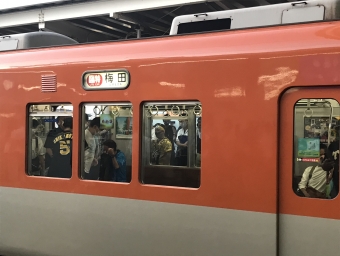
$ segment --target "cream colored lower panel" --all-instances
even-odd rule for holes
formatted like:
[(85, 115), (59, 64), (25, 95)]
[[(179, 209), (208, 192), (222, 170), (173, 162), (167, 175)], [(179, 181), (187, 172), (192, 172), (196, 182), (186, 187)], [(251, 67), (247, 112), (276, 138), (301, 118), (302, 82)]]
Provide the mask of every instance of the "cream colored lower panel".
[(276, 214), (271, 214), (195, 206), (105, 197), (9, 188), (1, 187), (0, 208), (1, 213), (0, 218), (1, 229), (0, 236), (0, 255), (68, 255), (72, 256), (99, 255), (156, 256), (162, 255), (204, 256), (220, 255), (250, 256), (265, 256), (276, 255)]
[(279, 217), (279, 256), (290, 256), (294, 255), (301, 256), (311, 256), (340, 255), (340, 220), (318, 218), (281, 214)]

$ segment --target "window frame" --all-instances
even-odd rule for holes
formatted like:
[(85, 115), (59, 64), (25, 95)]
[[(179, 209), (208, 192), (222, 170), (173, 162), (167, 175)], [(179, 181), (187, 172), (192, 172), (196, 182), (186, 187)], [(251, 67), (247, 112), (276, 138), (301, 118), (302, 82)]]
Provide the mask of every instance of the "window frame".
[[(43, 175), (32, 175), (32, 140), (33, 139), (32, 132), (32, 121), (34, 116), (41, 117), (45, 116), (49, 117), (62, 116), (74, 117), (74, 105), (70, 102), (52, 102), (46, 103), (38, 102), (40, 103), (33, 102), (35, 103), (31, 102), (26, 104), (26, 142), (27, 144), (25, 156), (25, 174), (30, 177), (31, 176), (38, 177), (59, 178), (57, 177), (51, 177)], [(65, 110), (65, 112), (61, 111), (52, 111), (52, 107), (57, 107), (59, 106), (72, 106), (73, 110), (72, 112)], [(45, 111), (45, 110), (41, 111), (33, 112), (35, 110), (34, 106), (49, 106), (49, 109)], [(45, 145), (46, 139), (43, 141), (43, 145)], [(46, 138), (49, 131), (46, 132)], [(73, 172), (71, 172), (71, 179)], [(64, 179), (70, 179), (68, 178), (61, 178)], [(45, 161), (46, 159), (44, 155)], [(73, 122), (74, 125), (74, 119)], [(46, 149), (45, 152), (46, 155)], [(72, 160), (72, 154), (71, 157)], [(53, 129), (56, 127), (52, 128)], [(46, 170), (46, 165), (45, 168)]]
[[(82, 178), (82, 173), (84, 169), (85, 149), (84, 151), (85, 145), (85, 129), (84, 125), (85, 121), (85, 105), (96, 106), (117, 106), (121, 107), (122, 106), (127, 106), (131, 108), (129, 112), (132, 118), (134, 118), (133, 111), (133, 103), (126, 101), (110, 101), (112, 102), (106, 101), (103, 102), (99, 101), (88, 101), (86, 102), (81, 102), (79, 105), (80, 120), (81, 122), (79, 126), (79, 147), (80, 151), (78, 161), (78, 167), (77, 174), (78, 178), (82, 181), (109, 182), (115, 184), (115, 183), (122, 184), (120, 183), (126, 184), (130, 184), (132, 180), (132, 160), (131, 163), (131, 175), (130, 179), (125, 182), (106, 181), (86, 179)], [(116, 118), (119, 114), (114, 117), (114, 129), (116, 129)], [(99, 117), (103, 112), (98, 113), (100, 114), (93, 113), (95, 117)], [(133, 145), (133, 130), (132, 132), (131, 145)], [(131, 161), (133, 156), (132, 157), (133, 148), (131, 151)], [(117, 143), (116, 139), (112, 139)], [(126, 152), (122, 152), (125, 154), (126, 158)], [(136, 122), (136, 120), (132, 122)]]
[[(303, 168), (302, 175), (303, 175), (306, 169), (311, 166), (318, 166), (319, 162), (310, 160), (303, 161), (303, 159), (313, 159), (313, 157), (298, 157), (298, 138), (307, 138), (305, 136), (301, 137), (298, 136), (296, 130), (299, 129), (299, 121), (302, 122), (302, 126), (305, 130), (305, 118), (313, 118), (311, 117), (320, 118), (327, 118), (329, 124), (329, 120), (334, 118), (340, 116), (340, 106), (340, 102), (335, 98), (330, 97), (328, 98), (321, 97), (319, 98), (307, 97), (303, 97), (296, 101), (293, 106), (293, 152), (292, 181), (292, 185), (293, 193), (298, 197), (303, 198), (306, 196), (299, 195), (298, 191), (301, 180), (296, 184), (297, 188), (295, 190), (294, 181), (294, 177), (300, 177), (300, 175), (296, 175), (298, 170), (298, 165), (304, 162), (309, 164), (307, 167)], [(304, 101), (313, 100), (321, 100), (319, 99), (325, 100), (329, 102), (329, 100), (333, 100), (337, 102), (339, 106), (335, 107), (331, 106), (329, 115), (325, 114), (320, 111), (314, 112), (313, 109), (318, 110), (322, 108), (316, 105), (309, 103), (305, 106), (303, 104)], [(302, 108), (310, 109), (311, 116), (307, 116), (306, 110), (304, 114), (302, 112), (298, 113), (297, 109)], [(319, 143), (327, 146), (326, 153), (327, 153), (329, 138), (327, 138), (327, 142), (321, 141), (321, 137)], [(312, 198), (315, 199), (325, 199), (330, 200), (335, 199), (340, 194), (338, 193), (335, 198)], [(327, 130), (328, 134), (331, 129), (327, 125)], [(334, 111), (335, 108), (338, 108), (338, 110)], [(314, 101), (317, 103), (319, 101)], [(299, 119), (302, 117), (300, 121)]]
[[(161, 101), (157, 102), (147, 101), (142, 102), (140, 106), (141, 112), (141, 118), (140, 122), (141, 126), (140, 132), (141, 144), (139, 176), (139, 180), (141, 184), (150, 185), (157, 185), (159, 184), (144, 183), (145, 172), (145, 168), (149, 166), (153, 166), (158, 167), (160, 171), (165, 169), (172, 168), (177, 170), (190, 169), (195, 169), (201, 171), (201, 167), (196, 165), (196, 148), (197, 124), (196, 119), (202, 116), (202, 111), (198, 116), (194, 111), (195, 106), (199, 105), (201, 110), (202, 102), (195, 100), (191, 101)], [(191, 141), (194, 143), (188, 143), (188, 155), (187, 166), (165, 165), (155, 165), (151, 164), (151, 155), (150, 148), (151, 150), (152, 129), (153, 125), (152, 124), (154, 120), (164, 120), (162, 119), (181, 120), (188, 120), (188, 130), (192, 129), (195, 132), (188, 132), (188, 142)], [(190, 107), (185, 109), (187, 112), (187, 116), (173, 116), (165, 118), (162, 116), (156, 116), (159, 112), (163, 113), (167, 111), (171, 111), (171, 107), (169, 109), (168, 107), (173, 105), (173, 106), (184, 105)], [(157, 113), (154, 115), (147, 114), (148, 111), (147, 106), (153, 106), (155, 105), (161, 105), (165, 107), (165, 110), (158, 110), (157, 108)], [(199, 188), (201, 184), (201, 172), (199, 175), (199, 185), (197, 188)], [(185, 186), (172, 186), (177, 187), (185, 188)], [(197, 187), (188, 187), (191, 188), (195, 188)]]

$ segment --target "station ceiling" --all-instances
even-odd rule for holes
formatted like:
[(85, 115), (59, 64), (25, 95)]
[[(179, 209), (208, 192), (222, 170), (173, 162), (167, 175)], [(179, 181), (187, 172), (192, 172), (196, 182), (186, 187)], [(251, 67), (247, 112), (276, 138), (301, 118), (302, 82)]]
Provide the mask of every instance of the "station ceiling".
[(292, 2), (297, 1), (285, 0), (173, 0), (64, 0), (60, 0), (56, 2), (8, 9), (0, 9), (0, 36), (37, 31), (40, 29), (60, 33), (70, 37), (81, 43), (101, 41), (107, 41), (136, 38), (138, 33), (142, 37), (152, 37), (165, 35), (169, 34), (172, 20), (177, 16), (188, 14), (201, 13), (274, 4)]

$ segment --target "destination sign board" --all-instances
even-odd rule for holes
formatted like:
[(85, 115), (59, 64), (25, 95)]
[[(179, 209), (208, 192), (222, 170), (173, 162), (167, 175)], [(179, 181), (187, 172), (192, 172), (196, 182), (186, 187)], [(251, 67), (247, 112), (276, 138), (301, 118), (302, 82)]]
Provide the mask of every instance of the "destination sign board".
[(108, 71), (93, 71), (85, 72), (83, 75), (82, 83), (85, 90), (104, 90), (125, 89), (129, 86), (130, 80), (130, 76), (128, 71), (126, 70), (110, 70)]

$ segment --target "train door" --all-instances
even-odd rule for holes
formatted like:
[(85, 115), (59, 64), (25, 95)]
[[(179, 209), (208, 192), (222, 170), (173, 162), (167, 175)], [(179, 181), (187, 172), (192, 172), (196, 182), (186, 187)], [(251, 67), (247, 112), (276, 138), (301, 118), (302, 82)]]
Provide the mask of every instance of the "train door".
[[(279, 173), (278, 177), (279, 193), (278, 250), (280, 256), (301, 255), (338, 255), (340, 251), (340, 198), (337, 194), (339, 190), (339, 136), (340, 114), (340, 87), (327, 88), (293, 88), (284, 93), (280, 102), (279, 163)], [(332, 158), (335, 165), (330, 161), (322, 166), (320, 162), (325, 157)]]

